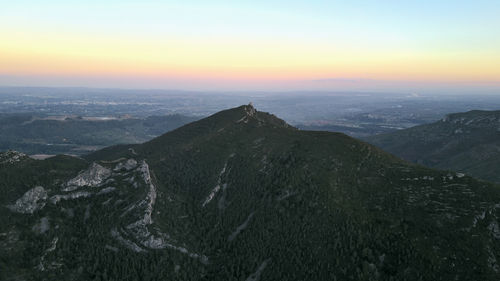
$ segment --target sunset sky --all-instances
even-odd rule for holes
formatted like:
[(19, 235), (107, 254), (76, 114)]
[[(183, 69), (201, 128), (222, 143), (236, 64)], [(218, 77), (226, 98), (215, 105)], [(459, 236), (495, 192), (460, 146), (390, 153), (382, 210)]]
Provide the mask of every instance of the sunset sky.
[(468, 0), (358, 1), (278, 1), (274, 0), (232, 1), (185, 0), (181, 1), (57, 1), (53, 0), (35, 1), (0, 1), (0, 86), (67, 86), (228, 90), (295, 90), (302, 89), (387, 91), (416, 90), (429, 91), (443, 89), (494, 91), (500, 89), (500, 1)]

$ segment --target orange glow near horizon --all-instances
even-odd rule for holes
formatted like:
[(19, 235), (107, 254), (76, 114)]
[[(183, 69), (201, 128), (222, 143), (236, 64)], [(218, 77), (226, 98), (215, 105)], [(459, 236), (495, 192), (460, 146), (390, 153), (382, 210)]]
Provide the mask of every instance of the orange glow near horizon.
[(409, 52), (360, 52), (326, 46), (317, 47), (305, 46), (288, 46), (273, 42), (253, 44), (244, 42), (238, 43), (225, 42), (209, 43), (179, 41), (151, 42), (136, 43), (122, 40), (111, 40), (93, 41), (88, 39), (60, 41), (49, 37), (42, 41), (24, 39), (20, 40), (11, 40), (0, 45), (0, 72), (19, 75), (25, 74), (78, 75), (101, 75), (105, 76), (130, 75), (162, 77), (207, 78), (235, 80), (284, 80), (342, 78), (355, 78), (389, 80), (397, 80), (486, 81), (500, 81), (500, 56), (496, 54), (447, 54), (433, 53), (417, 54)]
[[(203, 81), (236, 85), (266, 83), (305, 83), (304, 87), (318, 81), (359, 81), (360, 85), (370, 81), (461, 84), (468, 83), (500, 85), (500, 37), (496, 26), (499, 22), (496, 11), (500, 6), (463, 4), (445, 16), (441, 11), (448, 11), (449, 5), (433, 3), (433, 9), (418, 2), (389, 4), (399, 12), (374, 5), (360, 10), (356, 3), (342, 3), (330, 4), (314, 1), (304, 7), (296, 3), (285, 4), (278, 1), (274, 7), (263, 4), (231, 4), (226, 1), (213, 3), (195, 2), (188, 4), (147, 2), (101, 3), (97, 0), (87, 4), (50, 0), (48, 6), (19, 0), (0, 11), (0, 77), (61, 77), (61, 81), (74, 79), (77, 86), (79, 77), (92, 77), (116, 79), (123, 77), (139, 81)], [(462, 12), (475, 10), (476, 21), (464, 20)], [(170, 87), (169, 83), (159, 83), (153, 86)], [(336, 18), (328, 14), (338, 10)], [(8, 83), (10, 78), (4, 78), (0, 83)], [(127, 85), (127, 79), (117, 85)]]

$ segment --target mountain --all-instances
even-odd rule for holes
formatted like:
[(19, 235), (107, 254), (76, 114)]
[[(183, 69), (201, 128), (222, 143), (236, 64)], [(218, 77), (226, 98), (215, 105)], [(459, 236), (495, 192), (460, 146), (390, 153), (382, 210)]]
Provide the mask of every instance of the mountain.
[(448, 115), (440, 121), (394, 132), (365, 138), (365, 140), (377, 146), (406, 160), (435, 168), (452, 170), (471, 175), (475, 177), (494, 182), (500, 182), (500, 111), (480, 111), (476, 110), (463, 113), (457, 113)]
[(171, 130), (198, 119), (199, 118), (180, 115), (152, 116), (144, 118), (130, 118), (63, 116), (46, 116), (18, 113), (20, 114), (0, 114), (0, 151), (10, 150), (17, 150), (29, 154), (64, 154), (81, 155), (108, 146), (122, 143), (142, 143)]
[(0, 256), (0, 280), (498, 280), (500, 252), (500, 187), (459, 174), (431, 169), (405, 162), (373, 146), (339, 133), (306, 131), (297, 130), (271, 114), (257, 111), (249, 105), (223, 111), (186, 125), (143, 144), (112, 146), (81, 158), (59, 156), (43, 160), (34, 160), (12, 151), (0, 157)]

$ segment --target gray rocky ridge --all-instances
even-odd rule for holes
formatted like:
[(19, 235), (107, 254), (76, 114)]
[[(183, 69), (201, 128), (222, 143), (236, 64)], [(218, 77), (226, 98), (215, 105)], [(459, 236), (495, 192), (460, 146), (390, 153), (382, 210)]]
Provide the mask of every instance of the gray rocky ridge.
[(80, 187), (85, 186), (95, 187), (101, 184), (108, 178), (112, 175), (112, 171), (94, 162), (88, 169), (81, 172), (75, 177), (67, 182), (63, 191), (73, 191)]
[(24, 195), (20, 198), (12, 205), (7, 206), (10, 210), (15, 212), (27, 214), (31, 214), (38, 210), (43, 208), (45, 206), (47, 197), (47, 191), (41, 186), (37, 186), (24, 193)]
[(114, 171), (118, 171), (123, 170), (129, 171), (137, 167), (138, 162), (134, 159), (128, 159), (128, 160), (124, 162), (120, 162), (115, 166)]
[(28, 158), (29, 157), (25, 154), (20, 152), (14, 151), (10, 150), (12, 151), (8, 151), (1, 153), (0, 154), (0, 164), (11, 164), (22, 161), (23, 160)]

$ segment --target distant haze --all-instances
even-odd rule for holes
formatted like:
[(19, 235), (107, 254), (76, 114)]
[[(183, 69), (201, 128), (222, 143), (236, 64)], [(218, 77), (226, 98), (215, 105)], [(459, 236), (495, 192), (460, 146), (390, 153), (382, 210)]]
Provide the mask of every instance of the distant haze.
[(198, 90), (333, 90), (444, 93), (448, 92), (487, 93), (498, 93), (500, 88), (500, 2), (483, 0), (475, 1), (428, 0), (396, 1), (289, 1), (276, 0), (264, 1), (193, 0), (179, 1), (62, 1), (57, 0), (37, 1), (18, 0), (3, 3), (0, 14), (0, 86), (69, 86), (143, 88), (170, 88)]

